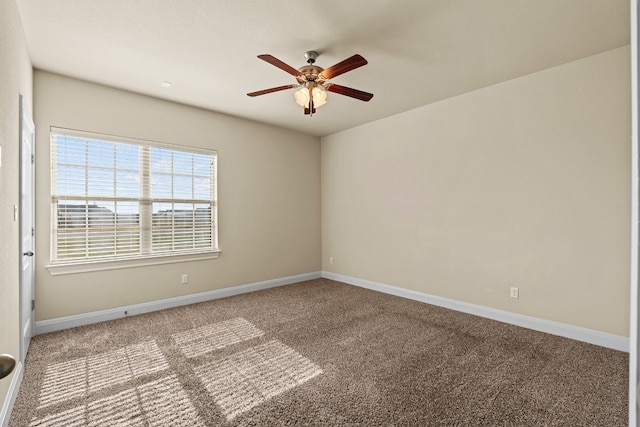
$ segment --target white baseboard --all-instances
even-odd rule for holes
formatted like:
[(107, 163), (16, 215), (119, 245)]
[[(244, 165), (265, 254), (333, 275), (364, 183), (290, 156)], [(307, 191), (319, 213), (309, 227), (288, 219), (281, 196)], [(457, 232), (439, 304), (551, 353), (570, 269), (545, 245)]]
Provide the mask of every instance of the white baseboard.
[(566, 324), (495, 309), (483, 306), (431, 295), (358, 278), (322, 271), (322, 277), (373, 290), (454, 310), (487, 318), (522, 327), (593, 344), (629, 353), (629, 338)]
[(35, 321), (35, 335), (116, 319), (165, 309), (217, 299), (270, 288), (286, 285), (322, 277), (321, 272), (313, 272), (298, 275), (241, 285), (199, 293), (144, 303), (87, 313), (39, 321)]
[(10, 386), (4, 402), (0, 411), (0, 427), (7, 427), (15, 401), (17, 397), (23, 374), (23, 364), (20, 362), (18, 362), (15, 367)]

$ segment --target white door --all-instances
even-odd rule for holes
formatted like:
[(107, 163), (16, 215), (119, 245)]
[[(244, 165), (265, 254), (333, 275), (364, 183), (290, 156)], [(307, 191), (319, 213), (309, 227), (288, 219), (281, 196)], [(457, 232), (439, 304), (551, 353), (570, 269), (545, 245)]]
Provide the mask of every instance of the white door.
[(35, 236), (34, 221), (34, 168), (35, 128), (33, 121), (25, 105), (24, 98), (20, 95), (20, 161), (21, 165), (20, 180), (20, 299), (20, 327), (21, 339), (20, 360), (24, 362), (33, 332), (34, 318), (34, 290), (35, 268), (34, 245)]

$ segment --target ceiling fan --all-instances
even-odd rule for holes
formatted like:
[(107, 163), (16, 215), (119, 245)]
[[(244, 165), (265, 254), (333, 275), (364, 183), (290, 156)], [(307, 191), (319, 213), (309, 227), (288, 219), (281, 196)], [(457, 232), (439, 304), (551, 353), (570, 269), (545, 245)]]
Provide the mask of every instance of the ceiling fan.
[(249, 93), (247, 95), (252, 97), (289, 89), (298, 89), (294, 94), (297, 103), (304, 108), (304, 114), (313, 115), (319, 107), (326, 103), (327, 91), (355, 98), (366, 102), (372, 98), (373, 94), (336, 84), (327, 81), (332, 78), (362, 66), (368, 63), (363, 57), (357, 54), (350, 57), (326, 69), (313, 64), (319, 55), (317, 51), (309, 51), (304, 54), (308, 64), (297, 70), (273, 56), (268, 54), (258, 55), (259, 58), (277, 67), (294, 76), (299, 83), (295, 84), (285, 85)]

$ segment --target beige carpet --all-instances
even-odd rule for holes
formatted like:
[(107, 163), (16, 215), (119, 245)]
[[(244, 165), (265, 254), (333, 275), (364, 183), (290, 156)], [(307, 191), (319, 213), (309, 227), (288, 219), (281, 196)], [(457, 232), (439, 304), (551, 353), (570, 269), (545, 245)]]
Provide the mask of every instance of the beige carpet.
[(474, 426), (614, 426), (627, 424), (628, 354), (516, 327), (323, 279), (307, 282), (34, 337), (28, 356), (24, 379), (9, 423), (10, 427), (43, 426), (260, 426), (336, 425), (355, 426)]

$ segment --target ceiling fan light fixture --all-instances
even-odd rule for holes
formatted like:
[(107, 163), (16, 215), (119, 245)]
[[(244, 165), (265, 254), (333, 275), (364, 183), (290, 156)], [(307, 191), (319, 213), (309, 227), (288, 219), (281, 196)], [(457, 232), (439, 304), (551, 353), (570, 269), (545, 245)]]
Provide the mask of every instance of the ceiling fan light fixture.
[(313, 103), (315, 108), (317, 108), (325, 104), (326, 104), (327, 96), (326, 90), (323, 87), (316, 85), (310, 88), (303, 84), (294, 94), (295, 99), (297, 104), (304, 108), (309, 108), (310, 99), (313, 97)]

